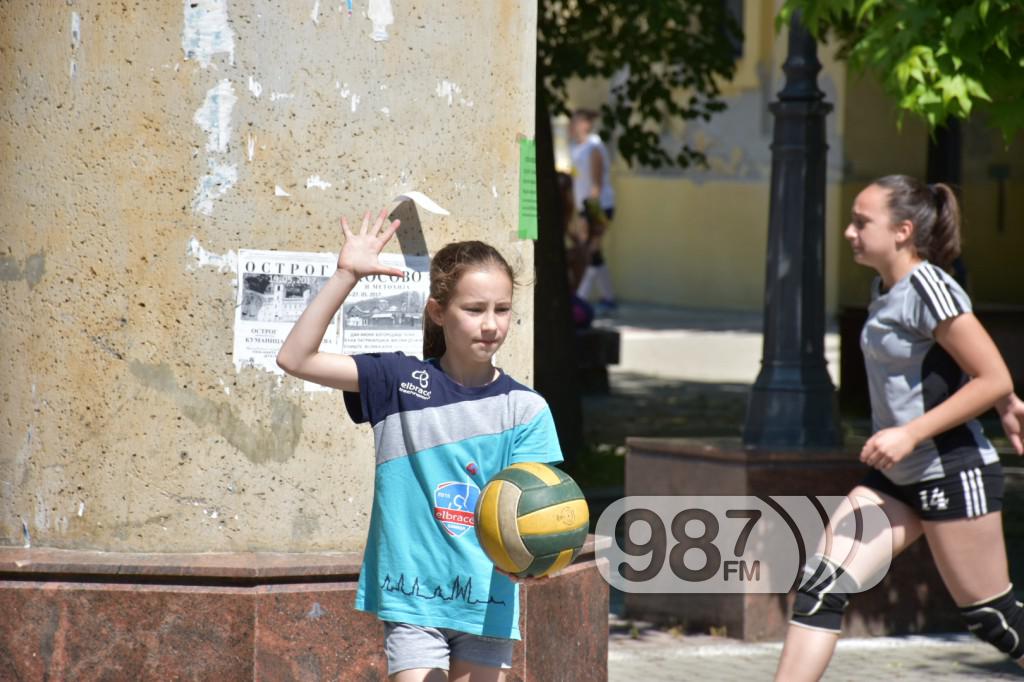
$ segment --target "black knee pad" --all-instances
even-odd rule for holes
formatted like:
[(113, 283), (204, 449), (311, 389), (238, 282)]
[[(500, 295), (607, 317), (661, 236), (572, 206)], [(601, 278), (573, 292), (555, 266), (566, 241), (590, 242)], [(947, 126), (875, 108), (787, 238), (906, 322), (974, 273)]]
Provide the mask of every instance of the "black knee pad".
[(817, 554), (812, 562), (804, 568), (804, 578), (797, 592), (793, 608), (792, 622), (805, 627), (840, 633), (843, 615), (848, 604), (848, 593), (856, 590), (855, 581), (843, 569), (828, 558)]
[(1024, 659), (1024, 605), (1014, 598), (1012, 585), (1005, 593), (981, 604), (961, 608), (961, 612), (966, 622), (968, 630), (980, 639), (989, 643), (1016, 660)]

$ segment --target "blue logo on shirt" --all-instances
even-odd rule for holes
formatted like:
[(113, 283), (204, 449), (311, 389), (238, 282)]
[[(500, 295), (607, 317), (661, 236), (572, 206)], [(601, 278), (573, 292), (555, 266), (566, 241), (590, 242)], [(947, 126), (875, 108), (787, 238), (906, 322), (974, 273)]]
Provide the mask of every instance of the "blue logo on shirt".
[(438, 485), (434, 492), (434, 515), (449, 535), (458, 537), (464, 534), (475, 525), (474, 511), (481, 491), (474, 483), (450, 481)]

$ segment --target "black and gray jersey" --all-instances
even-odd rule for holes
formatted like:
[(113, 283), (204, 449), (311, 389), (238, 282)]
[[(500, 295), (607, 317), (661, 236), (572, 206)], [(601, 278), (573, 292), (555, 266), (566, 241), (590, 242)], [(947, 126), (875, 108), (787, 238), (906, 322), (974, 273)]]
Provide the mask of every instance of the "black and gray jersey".
[[(908, 423), (945, 400), (969, 379), (948, 353), (935, 341), (934, 330), (940, 322), (971, 312), (971, 301), (957, 282), (941, 269), (925, 261), (919, 264), (888, 291), (883, 292), (878, 277), (872, 285), (872, 299), (860, 338), (869, 386), (874, 431)], [(985, 436), (978, 420), (972, 420), (919, 443), (914, 452), (884, 472), (893, 482), (903, 485), (942, 477), (951, 473), (998, 461), (998, 454)]]

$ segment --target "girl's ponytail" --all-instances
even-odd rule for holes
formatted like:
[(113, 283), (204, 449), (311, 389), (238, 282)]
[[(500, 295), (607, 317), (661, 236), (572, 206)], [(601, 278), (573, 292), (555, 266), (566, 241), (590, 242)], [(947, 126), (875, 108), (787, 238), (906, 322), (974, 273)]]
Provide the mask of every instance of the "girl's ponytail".
[(930, 234), (928, 247), (929, 259), (937, 265), (943, 268), (949, 268), (961, 252), (960, 211), (956, 197), (952, 189), (946, 183), (934, 183), (930, 188), (935, 198), (936, 208), (936, 219)]
[(927, 185), (912, 177), (904, 175), (890, 175), (878, 179), (873, 184), (889, 191), (888, 206), (893, 223), (909, 221), (913, 224), (913, 244), (919, 256), (947, 270), (961, 253), (960, 211), (956, 195), (950, 186), (944, 183)]
[(425, 306), (423, 316), (423, 359), (438, 358), (444, 355), (446, 349), (443, 328), (436, 324), (430, 317)]

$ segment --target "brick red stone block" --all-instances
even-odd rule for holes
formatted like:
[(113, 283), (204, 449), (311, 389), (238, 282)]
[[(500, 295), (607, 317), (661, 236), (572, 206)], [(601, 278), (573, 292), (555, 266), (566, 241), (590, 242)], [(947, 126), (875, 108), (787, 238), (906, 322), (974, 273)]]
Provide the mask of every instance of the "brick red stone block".
[[(353, 609), (360, 555), (356, 554), (307, 555), (257, 554), (146, 555), (45, 549), (0, 548), (0, 681), (74, 680), (78, 682), (126, 680), (311, 681), (335, 680), (356, 682), (386, 679), (382, 624), (373, 616)], [(525, 641), (516, 645), (511, 681), (604, 680), (607, 674), (608, 587), (597, 569), (592, 538), (577, 561), (557, 576), (523, 584), (520, 621)]]
[[(738, 440), (660, 439), (632, 438), (627, 441), (626, 495), (689, 496), (846, 495), (869, 471), (852, 452), (831, 451), (809, 452), (767, 451), (744, 449)], [(958, 610), (945, 589), (923, 540), (895, 559), (887, 577), (877, 586), (852, 598), (844, 623), (844, 634), (853, 636), (957, 631), (963, 629)], [(728, 636), (753, 641), (783, 638), (793, 596), (781, 594), (628, 594), (624, 597), (627, 617), (680, 626), (691, 632), (725, 631)]]

